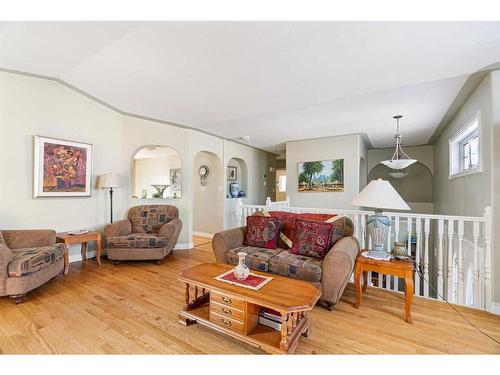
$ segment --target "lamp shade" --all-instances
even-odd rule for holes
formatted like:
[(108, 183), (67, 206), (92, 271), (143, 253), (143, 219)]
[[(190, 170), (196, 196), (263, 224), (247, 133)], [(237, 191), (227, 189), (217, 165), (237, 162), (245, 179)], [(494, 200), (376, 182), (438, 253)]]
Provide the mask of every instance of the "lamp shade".
[(410, 208), (389, 182), (381, 179), (373, 180), (351, 201), (351, 205), (367, 207), (378, 209), (410, 210)]
[(116, 188), (120, 186), (119, 176), (115, 174), (111, 173), (110, 173), (99, 176), (98, 188)]

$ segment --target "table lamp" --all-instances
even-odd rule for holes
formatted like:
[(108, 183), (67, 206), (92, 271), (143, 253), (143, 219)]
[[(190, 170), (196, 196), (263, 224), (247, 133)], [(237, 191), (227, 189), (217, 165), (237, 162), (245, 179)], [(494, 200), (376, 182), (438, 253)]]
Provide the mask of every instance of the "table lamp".
[(351, 201), (351, 205), (373, 208), (376, 214), (368, 216), (367, 230), (372, 242), (372, 249), (369, 249), (368, 256), (377, 259), (387, 259), (387, 254), (391, 249), (386, 252), (384, 248), (391, 223), (390, 217), (382, 215), (382, 209), (407, 210), (411, 209), (388, 181), (380, 179), (370, 181), (368, 185)]
[(113, 188), (115, 188), (119, 187), (119, 176), (115, 174), (111, 173), (107, 173), (109, 174), (104, 174), (99, 177), (98, 188), (105, 189), (109, 189), (110, 191), (110, 220), (112, 224), (113, 222)]

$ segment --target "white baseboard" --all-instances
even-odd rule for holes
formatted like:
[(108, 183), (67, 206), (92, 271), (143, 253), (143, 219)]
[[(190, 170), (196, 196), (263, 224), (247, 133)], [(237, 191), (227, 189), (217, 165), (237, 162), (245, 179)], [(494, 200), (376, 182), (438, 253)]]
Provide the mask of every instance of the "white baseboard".
[[(81, 253), (80, 252), (76, 253), (76, 252), (72, 254), (70, 251), (69, 258), (69, 262), (72, 263), (80, 261), (82, 261)], [(95, 258), (97, 254), (97, 251), (93, 250), (95, 251), (87, 251), (86, 256), (87, 259)]]
[(214, 235), (214, 233), (210, 233), (204, 232), (195, 231), (194, 230), (193, 235), (203, 237), (212, 239)]
[(177, 243), (174, 248), (173, 250), (185, 250), (192, 249), (194, 246), (192, 242), (188, 242), (190, 243)]
[(491, 307), (490, 312), (494, 314), (500, 315), (500, 303), (492, 302), (491, 303)]

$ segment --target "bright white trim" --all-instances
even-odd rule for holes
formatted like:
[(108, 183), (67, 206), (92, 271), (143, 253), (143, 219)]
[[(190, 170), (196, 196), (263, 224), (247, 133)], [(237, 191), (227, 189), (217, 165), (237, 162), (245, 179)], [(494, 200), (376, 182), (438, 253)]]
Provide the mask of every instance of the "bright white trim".
[[(478, 173), (482, 173), (483, 157), (481, 134), (481, 111), (479, 110), (474, 115), (453, 137), (449, 139), (449, 178), (450, 180), (472, 174)], [(478, 133), (478, 166), (472, 169), (464, 170), (462, 168), (460, 146), (461, 142), (476, 132)], [(477, 126), (472, 126), (476, 123), (477, 121)]]
[(192, 242), (188, 242), (190, 243), (177, 243), (174, 248), (173, 250), (188, 250), (193, 248), (194, 246)]
[(492, 302), (491, 303), (491, 308), (490, 312), (494, 314), (500, 315), (500, 303)]
[(214, 233), (203, 232), (195, 231), (193, 233), (194, 236), (198, 236), (212, 239), (214, 235)]

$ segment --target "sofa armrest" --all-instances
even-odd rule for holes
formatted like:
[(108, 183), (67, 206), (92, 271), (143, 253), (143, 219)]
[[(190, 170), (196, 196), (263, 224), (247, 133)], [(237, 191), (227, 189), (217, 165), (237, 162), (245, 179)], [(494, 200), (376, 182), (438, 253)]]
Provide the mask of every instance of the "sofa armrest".
[(116, 237), (125, 236), (131, 234), (132, 229), (132, 225), (130, 220), (129, 219), (125, 219), (109, 224), (107, 224), (104, 229), (104, 234), (106, 238), (112, 237)]
[(322, 267), (322, 277), (321, 284), (322, 294), (321, 299), (331, 304), (335, 304), (340, 298), (345, 288), (354, 269), (356, 259), (360, 249), (358, 241), (354, 236), (347, 236), (336, 242), (324, 259)]
[(10, 249), (4, 244), (0, 244), (0, 296), (5, 295), (6, 289), (6, 281), (8, 277), (8, 265), (11, 261), (13, 259), (13, 255)]
[(1, 230), (6, 244), (10, 249), (26, 248), (31, 247), (40, 247), (45, 246), (52, 245), (56, 243), (56, 232), (53, 230)]
[(212, 240), (212, 246), (217, 263), (226, 263), (226, 259), (225, 254), (227, 251), (243, 245), (246, 232), (246, 226), (236, 228), (220, 232), (215, 234)]
[(182, 222), (179, 218), (175, 218), (160, 227), (158, 235), (167, 239), (167, 243), (166, 247), (168, 252), (172, 250), (177, 242), (180, 233), (182, 228)]

